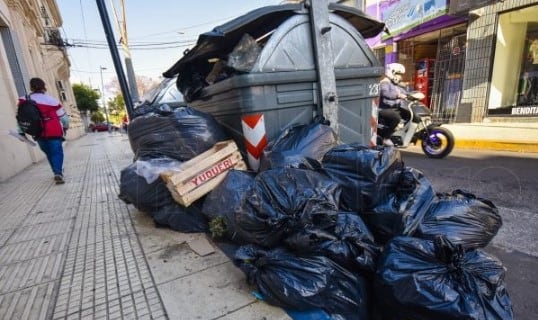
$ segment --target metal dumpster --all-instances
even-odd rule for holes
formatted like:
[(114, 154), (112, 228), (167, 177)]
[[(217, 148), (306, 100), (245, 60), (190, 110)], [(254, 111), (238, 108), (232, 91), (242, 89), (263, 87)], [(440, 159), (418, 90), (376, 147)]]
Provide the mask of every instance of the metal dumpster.
[[(176, 64), (163, 74), (166, 78), (178, 75), (178, 87), (183, 93), (187, 102), (198, 109), (212, 114), (227, 130), (243, 151), (241, 116), (254, 113), (262, 113), (265, 120), (266, 137), (270, 141), (277, 137), (284, 128), (292, 124), (311, 122), (317, 115), (322, 115), (316, 59), (317, 54), (311, 35), (311, 19), (307, 8), (302, 4), (288, 4), (257, 9), (201, 35), (195, 47), (184, 55)], [(339, 139), (344, 143), (358, 142), (367, 144), (371, 139), (371, 118), (374, 99), (377, 95), (378, 82), (383, 72), (383, 68), (363, 38), (379, 34), (383, 30), (384, 24), (351, 7), (334, 4), (328, 5), (336, 88)], [(248, 34), (261, 43), (262, 48), (250, 72), (236, 74), (213, 84), (205, 83), (204, 78), (211, 70), (215, 60), (224, 59), (244, 34)]]

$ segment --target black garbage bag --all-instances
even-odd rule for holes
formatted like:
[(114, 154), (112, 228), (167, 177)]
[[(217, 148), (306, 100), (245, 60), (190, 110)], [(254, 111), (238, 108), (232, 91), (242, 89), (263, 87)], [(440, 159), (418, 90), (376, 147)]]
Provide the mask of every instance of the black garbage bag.
[(401, 172), (395, 189), (393, 193), (387, 195), (386, 199), (378, 204), (375, 208), (361, 213), (361, 216), (374, 235), (377, 243), (384, 244), (393, 237), (401, 235), (410, 236), (414, 235), (425, 215), (435, 201), (435, 192), (429, 180), (424, 176), (422, 172), (413, 168), (407, 167)]
[[(306, 225), (311, 223), (311, 217), (317, 213), (337, 212), (339, 206), (338, 201), (341, 190), (337, 183), (326, 176), (315, 171), (291, 168), (282, 168), (263, 171), (257, 175), (253, 186), (246, 192), (245, 201), (242, 209), (235, 215), (236, 231), (241, 239), (246, 239), (249, 243), (269, 248), (274, 247), (287, 235), (296, 228), (302, 228)], [(316, 219), (329, 218), (328, 215), (318, 215)]]
[(167, 116), (173, 113), (174, 108), (169, 106), (168, 104), (157, 105), (153, 105), (145, 103), (138, 106), (134, 109), (134, 113), (132, 118), (131, 121), (135, 118), (141, 116), (147, 115), (156, 116)]
[(266, 170), (271, 168), (286, 167), (313, 169), (318, 169), (325, 153), (337, 145), (337, 136), (330, 126), (324, 123), (323, 119), (320, 119), (308, 125), (295, 125), (287, 128), (273, 141), (265, 148), (260, 160), (260, 171)]
[(247, 191), (253, 186), (255, 175), (250, 172), (232, 169), (227, 174), (223, 181), (206, 196), (203, 206), (202, 211), (208, 220), (210, 231), (213, 237), (217, 238), (224, 237), (234, 242), (242, 244), (247, 244), (245, 240), (239, 238), (239, 236), (236, 232), (235, 216), (242, 212)]
[(502, 225), (502, 219), (496, 206), (490, 201), (476, 196), (468, 192), (461, 190), (456, 190), (451, 193), (447, 193), (439, 194), (433, 205), (424, 217), (418, 229), (417, 237), (429, 239), (433, 239), (437, 235), (445, 235), (451, 242), (462, 245), (466, 248), (481, 248), (486, 247), (496, 234)]
[(298, 253), (325, 256), (349, 270), (375, 271), (377, 258), (381, 251), (379, 246), (375, 242), (373, 236), (360, 217), (353, 213), (340, 212), (335, 216), (335, 220), (333, 224), (326, 226), (319, 226), (316, 219), (312, 219), (313, 224), (307, 226), (303, 229), (294, 231), (291, 235), (285, 238), (284, 243), (290, 250)]
[[(399, 151), (394, 148), (388, 148), (370, 149), (369, 147), (356, 143), (337, 146), (326, 153), (322, 161), (322, 165), (325, 171), (328, 175), (342, 186), (341, 207), (343, 211), (361, 212), (372, 208), (382, 201), (385, 201), (394, 190), (398, 179), (399, 172), (403, 167)], [(398, 174), (393, 173), (398, 170)]]
[(128, 204), (133, 204), (138, 210), (149, 213), (156, 211), (165, 206), (175, 203), (173, 198), (170, 193), (165, 184), (160, 178), (150, 183), (142, 176), (137, 174), (137, 163), (132, 163), (121, 171), (120, 176), (120, 189), (119, 198)]
[(408, 237), (397, 237), (390, 242), (382, 256), (374, 282), (376, 300), (380, 305), (379, 309), (383, 314), (383, 319), (392, 320), (400, 319), (429, 320), (433, 319), (448, 320), (472, 319), (477, 320), (513, 320), (513, 312), (510, 298), (504, 284), (505, 269), (498, 259), (480, 250), (465, 251), (461, 245), (454, 245), (443, 236), (439, 236), (434, 241)]
[(203, 204), (203, 197), (187, 207), (185, 207), (175, 202), (159, 209), (152, 213), (153, 219), (157, 226), (162, 227), (167, 227), (173, 230), (185, 233), (191, 233), (208, 232), (208, 223), (206, 218), (202, 213), (201, 208)]
[(186, 102), (191, 102), (197, 99), (200, 95), (204, 87), (208, 86), (208, 82), (206, 81), (206, 77), (210, 72), (213, 66), (205, 61), (199, 62), (193, 61), (185, 65), (185, 70), (178, 74), (176, 85), (179, 90), (183, 95)]
[(136, 159), (141, 158), (154, 158), (167, 157), (183, 161), (189, 160), (209, 149), (216, 143), (228, 139), (222, 128), (211, 115), (197, 110), (190, 107), (180, 107), (175, 109), (172, 113), (166, 116), (155, 115), (155, 114), (138, 117), (131, 121), (128, 132), (131, 147)]
[(331, 314), (331, 319), (341, 319), (350, 320), (369, 319), (368, 289), (365, 281), (361, 277), (346, 270), (326, 257), (320, 256), (297, 256), (282, 248), (270, 250), (265, 250), (249, 245), (240, 247), (235, 254), (234, 262), (246, 275), (249, 283), (256, 286), (263, 299), (270, 304), (284, 308), (295, 310), (303, 310), (322, 309)]

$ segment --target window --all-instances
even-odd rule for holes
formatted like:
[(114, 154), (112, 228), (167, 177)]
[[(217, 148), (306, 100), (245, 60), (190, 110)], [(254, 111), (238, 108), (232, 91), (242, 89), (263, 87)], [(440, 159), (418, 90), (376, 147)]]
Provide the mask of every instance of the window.
[(496, 44), (488, 107), (488, 115), (538, 116), (538, 5), (506, 13), (500, 14), (498, 23)]

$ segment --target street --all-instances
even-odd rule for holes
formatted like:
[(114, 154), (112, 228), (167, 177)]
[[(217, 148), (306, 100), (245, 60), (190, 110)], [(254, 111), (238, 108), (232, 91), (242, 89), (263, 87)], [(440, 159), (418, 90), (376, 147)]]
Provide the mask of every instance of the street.
[(417, 146), (401, 150), (403, 162), (408, 166), (421, 170), (433, 185), (437, 192), (450, 192), (456, 189), (465, 189), (480, 197), (490, 200), (498, 207), (503, 220), (503, 226), (486, 251), (498, 257), (503, 263), (507, 270), (506, 277), (506, 286), (513, 303), (515, 319), (529, 320), (538, 318), (538, 282), (535, 275), (538, 268), (538, 255), (537, 240), (538, 215), (537, 211), (538, 205), (537, 190), (538, 172), (536, 168), (538, 153), (526, 153), (460, 150), (456, 149), (445, 159), (428, 159)]

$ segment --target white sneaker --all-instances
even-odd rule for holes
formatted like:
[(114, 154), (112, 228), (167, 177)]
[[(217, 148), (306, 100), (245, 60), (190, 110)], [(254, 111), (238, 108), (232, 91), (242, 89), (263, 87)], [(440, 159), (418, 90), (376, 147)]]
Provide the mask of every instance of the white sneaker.
[(394, 146), (394, 143), (389, 139), (384, 139), (383, 141), (383, 145), (386, 146)]

